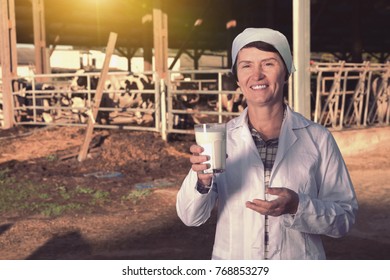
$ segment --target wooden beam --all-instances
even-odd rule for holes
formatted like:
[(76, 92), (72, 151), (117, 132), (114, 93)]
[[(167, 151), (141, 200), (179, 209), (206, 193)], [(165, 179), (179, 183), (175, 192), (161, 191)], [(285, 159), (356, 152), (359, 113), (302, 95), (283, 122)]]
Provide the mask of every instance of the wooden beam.
[(17, 57), (16, 36), (15, 13), (15, 7), (14, 0), (0, 0), (0, 58), (2, 70), (2, 89), (3, 111), (3, 118), (0, 127), (7, 129), (11, 128), (14, 124), (13, 100), (12, 93), (12, 81), (17, 75)]
[(142, 30), (143, 28), (142, 37), (143, 52), (144, 64), (144, 71), (152, 71), (153, 69), (153, 34), (152, 29), (153, 31), (153, 18), (152, 14), (147, 14), (142, 17)]
[(109, 69), (109, 64), (113, 53), (114, 53), (117, 37), (116, 33), (111, 32), (109, 36), (108, 44), (107, 45), (105, 58), (96, 90), (95, 97), (93, 105), (91, 109), (90, 116), (88, 121), (87, 128), (84, 141), (81, 147), (78, 159), (80, 162), (86, 159), (87, 157), (90, 142), (92, 138), (95, 120), (96, 120), (99, 109), (104, 87), (105, 82), (107, 78)]
[(49, 50), (49, 55), (48, 53), (49, 60), (51, 56), (55, 50), (57, 46), (60, 41), (60, 35), (57, 35), (54, 40), (52, 47)]
[(176, 54), (176, 55), (174, 59), (170, 65), (169, 68), (169, 70), (172, 70), (175, 65), (179, 59), (182, 54), (184, 50), (182, 49), (180, 49)]
[(32, 0), (33, 24), (34, 37), (35, 57), (35, 74), (45, 74), (50, 73), (50, 63), (48, 55), (48, 51), (46, 47), (47, 43), (46, 42), (45, 14), (44, 8), (44, 4), (43, 0)]
[(186, 39), (183, 42), (174, 59), (170, 65), (169, 68), (171, 71), (183, 53), (187, 53), (193, 60), (194, 58), (194, 56), (190, 53), (188, 52), (187, 47), (192, 35), (197, 31), (197, 27), (201, 25), (202, 23), (203, 22), (200, 19), (196, 20), (191, 30), (187, 35)]
[(154, 0), (153, 17), (153, 23), (154, 45), (155, 69), (158, 73), (159, 77), (164, 79), (167, 77), (168, 65), (168, 31), (167, 14), (162, 12), (161, 7), (161, 0)]
[(310, 0), (293, 0), (293, 56), (294, 64), (297, 70), (293, 75), (293, 97), (294, 110), (302, 114), (307, 118), (311, 119), (310, 97)]
[(197, 70), (198, 70), (199, 66), (199, 61), (202, 55), (204, 54), (205, 50), (203, 49), (194, 49), (194, 69)]
[(195, 59), (195, 55), (191, 53), (188, 49), (185, 49), (184, 52), (185, 53), (192, 59), (194, 60)]

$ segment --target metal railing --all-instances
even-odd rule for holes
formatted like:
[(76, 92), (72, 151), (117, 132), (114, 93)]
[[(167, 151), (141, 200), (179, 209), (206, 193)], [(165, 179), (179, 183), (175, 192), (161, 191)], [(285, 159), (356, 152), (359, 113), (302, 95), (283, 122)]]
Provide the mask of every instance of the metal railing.
[[(245, 107), (245, 99), (232, 78), (228, 76), (230, 70), (222, 69), (211, 70), (171, 71), (166, 81), (160, 79), (155, 72), (138, 73), (118, 72), (109, 74), (106, 84), (96, 126), (100, 128), (109, 128), (152, 131), (161, 133), (164, 139), (171, 133), (193, 134), (193, 124), (202, 121), (225, 122), (238, 115)], [(390, 87), (389, 83), (390, 63), (382, 64), (374, 64), (367, 62), (359, 64), (341, 62), (337, 63), (313, 63), (310, 68), (311, 74), (312, 120), (332, 129), (389, 125), (390, 113)], [(100, 73), (88, 73), (39, 75), (29, 77), (20, 77), (14, 84), (13, 94), (15, 125), (52, 125), (85, 126), (94, 100), (95, 89), (94, 84)], [(147, 86), (129, 86), (135, 76), (149, 78)], [(77, 84), (83, 78), (84, 86)], [(23, 78), (28, 82), (23, 83)]]
[(365, 127), (369, 125), (389, 125), (390, 105), (389, 107), (390, 91), (388, 80), (390, 72), (390, 63), (384, 64), (373, 64), (368, 62), (360, 63), (346, 63), (342, 61), (338, 63), (316, 63), (311, 66), (312, 80), (316, 82), (311, 93), (315, 95), (314, 114), (314, 121), (326, 126), (336, 129), (343, 129), (351, 127)]
[[(170, 71), (167, 88), (167, 129), (166, 133), (180, 133), (193, 134), (193, 123), (199, 123), (203, 120), (218, 122), (223, 122), (228, 120), (233, 117), (238, 116), (240, 110), (233, 110), (233, 106), (234, 102), (239, 103), (243, 101), (243, 96), (232, 77), (228, 76), (231, 71), (224, 69), (216, 70), (198, 70), (176, 71)], [(180, 121), (186, 121), (188, 122), (180, 125)], [(180, 79), (174, 78), (179, 76)]]
[[(97, 81), (100, 73), (89, 73), (63, 74), (51, 74), (20, 77), (14, 83), (16, 88), (13, 93), (15, 122), (16, 125), (48, 125), (71, 126), (86, 126), (87, 120), (90, 116), (96, 90)], [(160, 81), (155, 73), (151, 72), (139, 73), (117, 72), (110, 72), (106, 81), (101, 104), (99, 108), (98, 119), (95, 128), (118, 128), (128, 130), (143, 130), (159, 132), (161, 124), (160, 99)], [(125, 84), (138, 75), (150, 77), (152, 82), (148, 84), (149, 88), (136, 88)], [(83, 82), (83, 86), (79, 84), (80, 78)]]

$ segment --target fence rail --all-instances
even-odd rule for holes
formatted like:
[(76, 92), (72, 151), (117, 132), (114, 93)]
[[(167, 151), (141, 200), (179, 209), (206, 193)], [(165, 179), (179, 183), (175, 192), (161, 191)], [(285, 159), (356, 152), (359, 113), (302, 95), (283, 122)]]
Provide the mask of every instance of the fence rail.
[(366, 62), (360, 64), (346, 63), (342, 61), (338, 63), (321, 63), (313, 64), (311, 68), (312, 77), (315, 82), (315, 86), (311, 91), (315, 94), (314, 121), (319, 123), (325, 126), (329, 126), (335, 129), (345, 129), (351, 127), (365, 127), (369, 125), (389, 125), (389, 120), (390, 108), (389, 104), (390, 94), (389, 82), (390, 68), (390, 63), (384, 64), (373, 64)]
[[(216, 70), (170, 71), (167, 81), (161, 80), (155, 72), (135, 73), (121, 72), (109, 73), (106, 83), (96, 125), (99, 128), (105, 128), (152, 131), (161, 133), (164, 139), (171, 133), (193, 133), (193, 124), (204, 121), (224, 122), (238, 115), (246, 106), (244, 97), (226, 68)], [(367, 62), (356, 64), (341, 62), (337, 63), (315, 63), (311, 65), (311, 87), (312, 119), (316, 122), (333, 129), (389, 125), (390, 115), (390, 87), (389, 83), (390, 63), (382, 64), (374, 64)], [(13, 84), (13, 109), (16, 125), (49, 125), (84, 126), (91, 113), (97, 81), (100, 73), (87, 73), (38, 75), (18, 78)], [(2, 94), (0, 90), (0, 123), (2, 108)]]
[[(70, 126), (84, 126), (91, 115), (91, 110), (94, 100), (99, 73), (79, 73), (77, 74), (54, 74), (20, 77), (14, 84), (13, 98), (14, 102), (15, 125), (47, 125)], [(129, 81), (130, 74), (126, 72), (112, 72), (108, 74), (96, 125), (97, 128), (119, 128), (129, 130), (144, 130), (160, 132), (160, 82), (155, 73), (150, 72), (131, 74), (133, 86), (126, 86), (125, 81)], [(144, 84), (148, 84), (147, 89), (142, 83), (142, 79), (150, 79)], [(150, 116), (154, 116), (152, 122)], [(144, 118), (147, 114), (149, 119)]]

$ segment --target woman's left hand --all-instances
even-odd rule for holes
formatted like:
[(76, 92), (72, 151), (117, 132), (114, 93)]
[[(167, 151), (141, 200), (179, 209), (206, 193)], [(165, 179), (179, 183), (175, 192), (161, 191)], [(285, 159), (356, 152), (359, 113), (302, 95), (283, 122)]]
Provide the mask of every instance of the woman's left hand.
[(290, 189), (286, 188), (278, 188), (267, 188), (265, 193), (278, 196), (278, 198), (274, 200), (270, 201), (259, 199), (255, 199), (251, 201), (246, 201), (246, 207), (264, 215), (279, 216), (285, 214), (294, 214), (297, 212), (299, 201), (299, 197), (297, 193)]

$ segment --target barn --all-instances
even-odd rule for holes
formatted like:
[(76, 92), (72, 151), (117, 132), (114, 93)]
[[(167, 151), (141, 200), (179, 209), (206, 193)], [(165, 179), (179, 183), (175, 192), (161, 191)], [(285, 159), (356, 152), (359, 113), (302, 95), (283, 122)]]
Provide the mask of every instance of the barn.
[[(35, 44), (35, 73), (50, 74), (49, 58), (58, 45), (68, 45), (88, 49), (104, 49), (110, 32), (114, 32), (119, 35), (115, 47), (115, 53), (120, 54), (130, 60), (137, 54), (143, 57), (145, 71), (156, 71), (162, 79), (175, 65), (182, 56), (191, 57), (194, 71), (202, 68), (201, 59), (207, 56), (221, 56), (225, 61), (222, 66), (228, 69), (231, 63), (229, 59), (229, 50), (233, 37), (248, 26), (275, 28), (286, 34), (295, 52), (302, 50), (306, 56), (303, 64), (309, 64), (309, 50), (314, 60), (325, 60), (324, 54), (331, 56), (333, 60), (360, 63), (367, 60), (385, 64), (389, 57), (390, 39), (386, 31), (390, 28), (388, 19), (390, 8), (388, 1), (381, 0), (303, 1), (266, 0), (262, 1), (210, 0), (193, 1), (187, 0), (146, 0), (142, 1), (104, 0), (63, 1), (47, 0), (13, 0), (1, 2), (2, 34), (9, 34), (8, 40), (2, 40), (3, 98), (4, 128), (14, 125), (9, 112), (13, 100), (7, 92), (12, 92), (10, 81), (15, 79), (15, 68), (18, 63), (15, 49), (17, 44)], [(310, 74), (305, 76), (305, 71), (296, 76), (303, 77), (305, 87), (302, 97), (296, 98), (305, 100), (303, 111), (310, 115), (310, 89)], [(192, 77), (197, 73), (175, 73), (179, 75)], [(387, 67), (379, 67), (380, 75), (386, 72)], [(324, 121), (337, 126), (337, 120), (328, 120)], [(304, 46), (292, 44), (293, 41), (304, 42)], [(312, 71), (318, 73), (323, 70), (318, 67)], [(133, 71), (129, 62), (128, 71)], [(192, 109), (187, 106), (184, 113)], [(322, 117), (318, 109), (317, 118)], [(319, 104), (312, 104), (311, 110)], [(314, 97), (316, 102), (324, 102)], [(359, 71), (365, 71), (362, 65)], [(295, 85), (301, 84), (298, 80)], [(356, 82), (352, 87), (356, 88)]]

